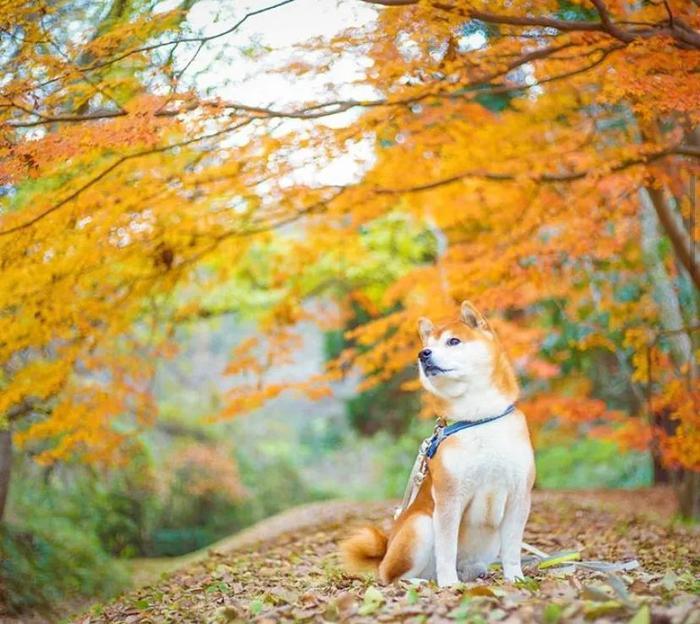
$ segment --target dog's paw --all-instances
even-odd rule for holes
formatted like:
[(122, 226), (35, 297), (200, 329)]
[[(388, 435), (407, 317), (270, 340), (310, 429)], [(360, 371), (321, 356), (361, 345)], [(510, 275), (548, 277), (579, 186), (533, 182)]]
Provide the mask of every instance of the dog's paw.
[(488, 572), (487, 565), (481, 562), (466, 562), (458, 565), (457, 571), (460, 581), (465, 582), (470, 582), (475, 580), (478, 578), (487, 576)]
[(460, 584), (460, 580), (456, 573), (449, 575), (443, 575), (437, 574), (437, 583), (439, 587), (443, 588), (452, 586)]
[(504, 579), (508, 582), (513, 582), (519, 580), (523, 580), (525, 577), (523, 573), (521, 568), (519, 567), (508, 568), (510, 569), (504, 569)]

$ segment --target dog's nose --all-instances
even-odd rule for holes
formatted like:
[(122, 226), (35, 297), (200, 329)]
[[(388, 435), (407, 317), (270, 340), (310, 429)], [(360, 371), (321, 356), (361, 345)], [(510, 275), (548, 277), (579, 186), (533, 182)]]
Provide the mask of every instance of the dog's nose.
[(429, 358), (432, 352), (430, 349), (423, 349), (423, 350), (419, 352), (419, 359), (423, 361)]

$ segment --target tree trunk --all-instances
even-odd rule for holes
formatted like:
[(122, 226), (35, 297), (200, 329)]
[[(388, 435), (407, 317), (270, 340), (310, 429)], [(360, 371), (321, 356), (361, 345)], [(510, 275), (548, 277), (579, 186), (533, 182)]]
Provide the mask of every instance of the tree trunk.
[[(659, 252), (659, 227), (657, 202), (661, 201), (666, 205), (666, 201), (660, 193), (654, 198), (653, 191), (641, 187), (639, 193), (641, 208), (641, 243), (644, 262), (646, 266), (653, 291), (653, 295), (660, 312), (659, 317), (664, 330), (674, 330), (682, 328), (685, 324), (680, 302), (671, 277), (668, 273)], [(655, 484), (681, 484), (682, 492), (687, 476), (695, 473), (669, 470), (664, 464), (655, 443), (651, 448), (653, 463), (653, 478)], [(693, 345), (689, 335), (684, 332), (669, 336), (672, 358), (679, 371), (686, 365), (693, 365)], [(677, 427), (677, 422), (670, 419), (665, 409), (651, 414), (653, 425), (661, 429), (669, 436), (673, 436)], [(684, 495), (679, 489), (679, 501), (682, 508)], [(692, 484), (698, 482), (690, 479), (688, 487), (692, 488)], [(689, 505), (692, 509), (692, 495), (688, 494), (690, 498)]]
[[(639, 192), (641, 211), (642, 253), (653, 291), (655, 301), (659, 308), (662, 327), (666, 330), (677, 330), (684, 327), (685, 322), (677, 292), (671, 277), (665, 267), (659, 251), (659, 240), (656, 204), (654, 192), (658, 200), (668, 205), (659, 192), (642, 188)], [(693, 354), (693, 346), (690, 337), (687, 333), (679, 333), (668, 337), (674, 362), (679, 369), (686, 364), (692, 364)]]
[(679, 511), (683, 517), (692, 519), (696, 521), (700, 520), (700, 472), (696, 472), (684, 470), (680, 473), (676, 488), (679, 504)]
[[(658, 444), (655, 436), (651, 447), (653, 476), (653, 483), (657, 485), (661, 484), (668, 485), (672, 484), (675, 485), (680, 476), (677, 471), (672, 470), (664, 463), (658, 448)], [(673, 436), (677, 427), (676, 421), (672, 420), (668, 417), (668, 410), (655, 411), (651, 416), (654, 426), (664, 431), (667, 436)]]
[(12, 463), (12, 433), (8, 423), (6, 428), (0, 429), (0, 522), (3, 520), (9, 491)]

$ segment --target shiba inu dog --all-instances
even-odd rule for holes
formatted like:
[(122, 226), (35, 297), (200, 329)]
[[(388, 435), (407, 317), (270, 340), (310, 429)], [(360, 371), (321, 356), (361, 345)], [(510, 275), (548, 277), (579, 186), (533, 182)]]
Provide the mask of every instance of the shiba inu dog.
[(396, 519), (388, 535), (376, 527), (366, 527), (342, 543), (340, 551), (350, 572), (377, 568), (380, 581), (386, 583), (405, 578), (436, 579), (440, 587), (471, 580), (486, 573), (489, 564), (500, 559), (505, 579), (510, 581), (523, 576), (521, 568), (521, 546), (524, 528), (529, 514), (531, 491), (535, 477), (534, 458), (525, 416), (514, 407), (519, 391), (514, 371), (501, 344), (485, 318), (469, 302), (464, 301), (458, 319), (435, 325), (428, 318), (419, 319), (419, 332), (423, 345), (418, 355), (419, 376), (424, 388), (442, 399), (446, 405), (444, 417), (456, 432), (441, 438), (432, 458), (426, 460), (427, 472), (412, 500)]

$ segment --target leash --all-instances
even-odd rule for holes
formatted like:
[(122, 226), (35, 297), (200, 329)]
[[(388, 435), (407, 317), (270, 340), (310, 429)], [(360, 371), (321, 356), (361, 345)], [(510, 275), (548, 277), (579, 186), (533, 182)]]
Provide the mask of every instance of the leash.
[(433, 458), (441, 442), (448, 437), (460, 431), (485, 424), (502, 418), (515, 411), (515, 407), (512, 403), (504, 412), (495, 416), (473, 421), (458, 421), (448, 425), (443, 418), (438, 418), (432, 435), (424, 440), (421, 444), (407, 483), (401, 505), (395, 510), (394, 515), (395, 520), (408, 508), (413, 501), (428, 471), (428, 460)]

